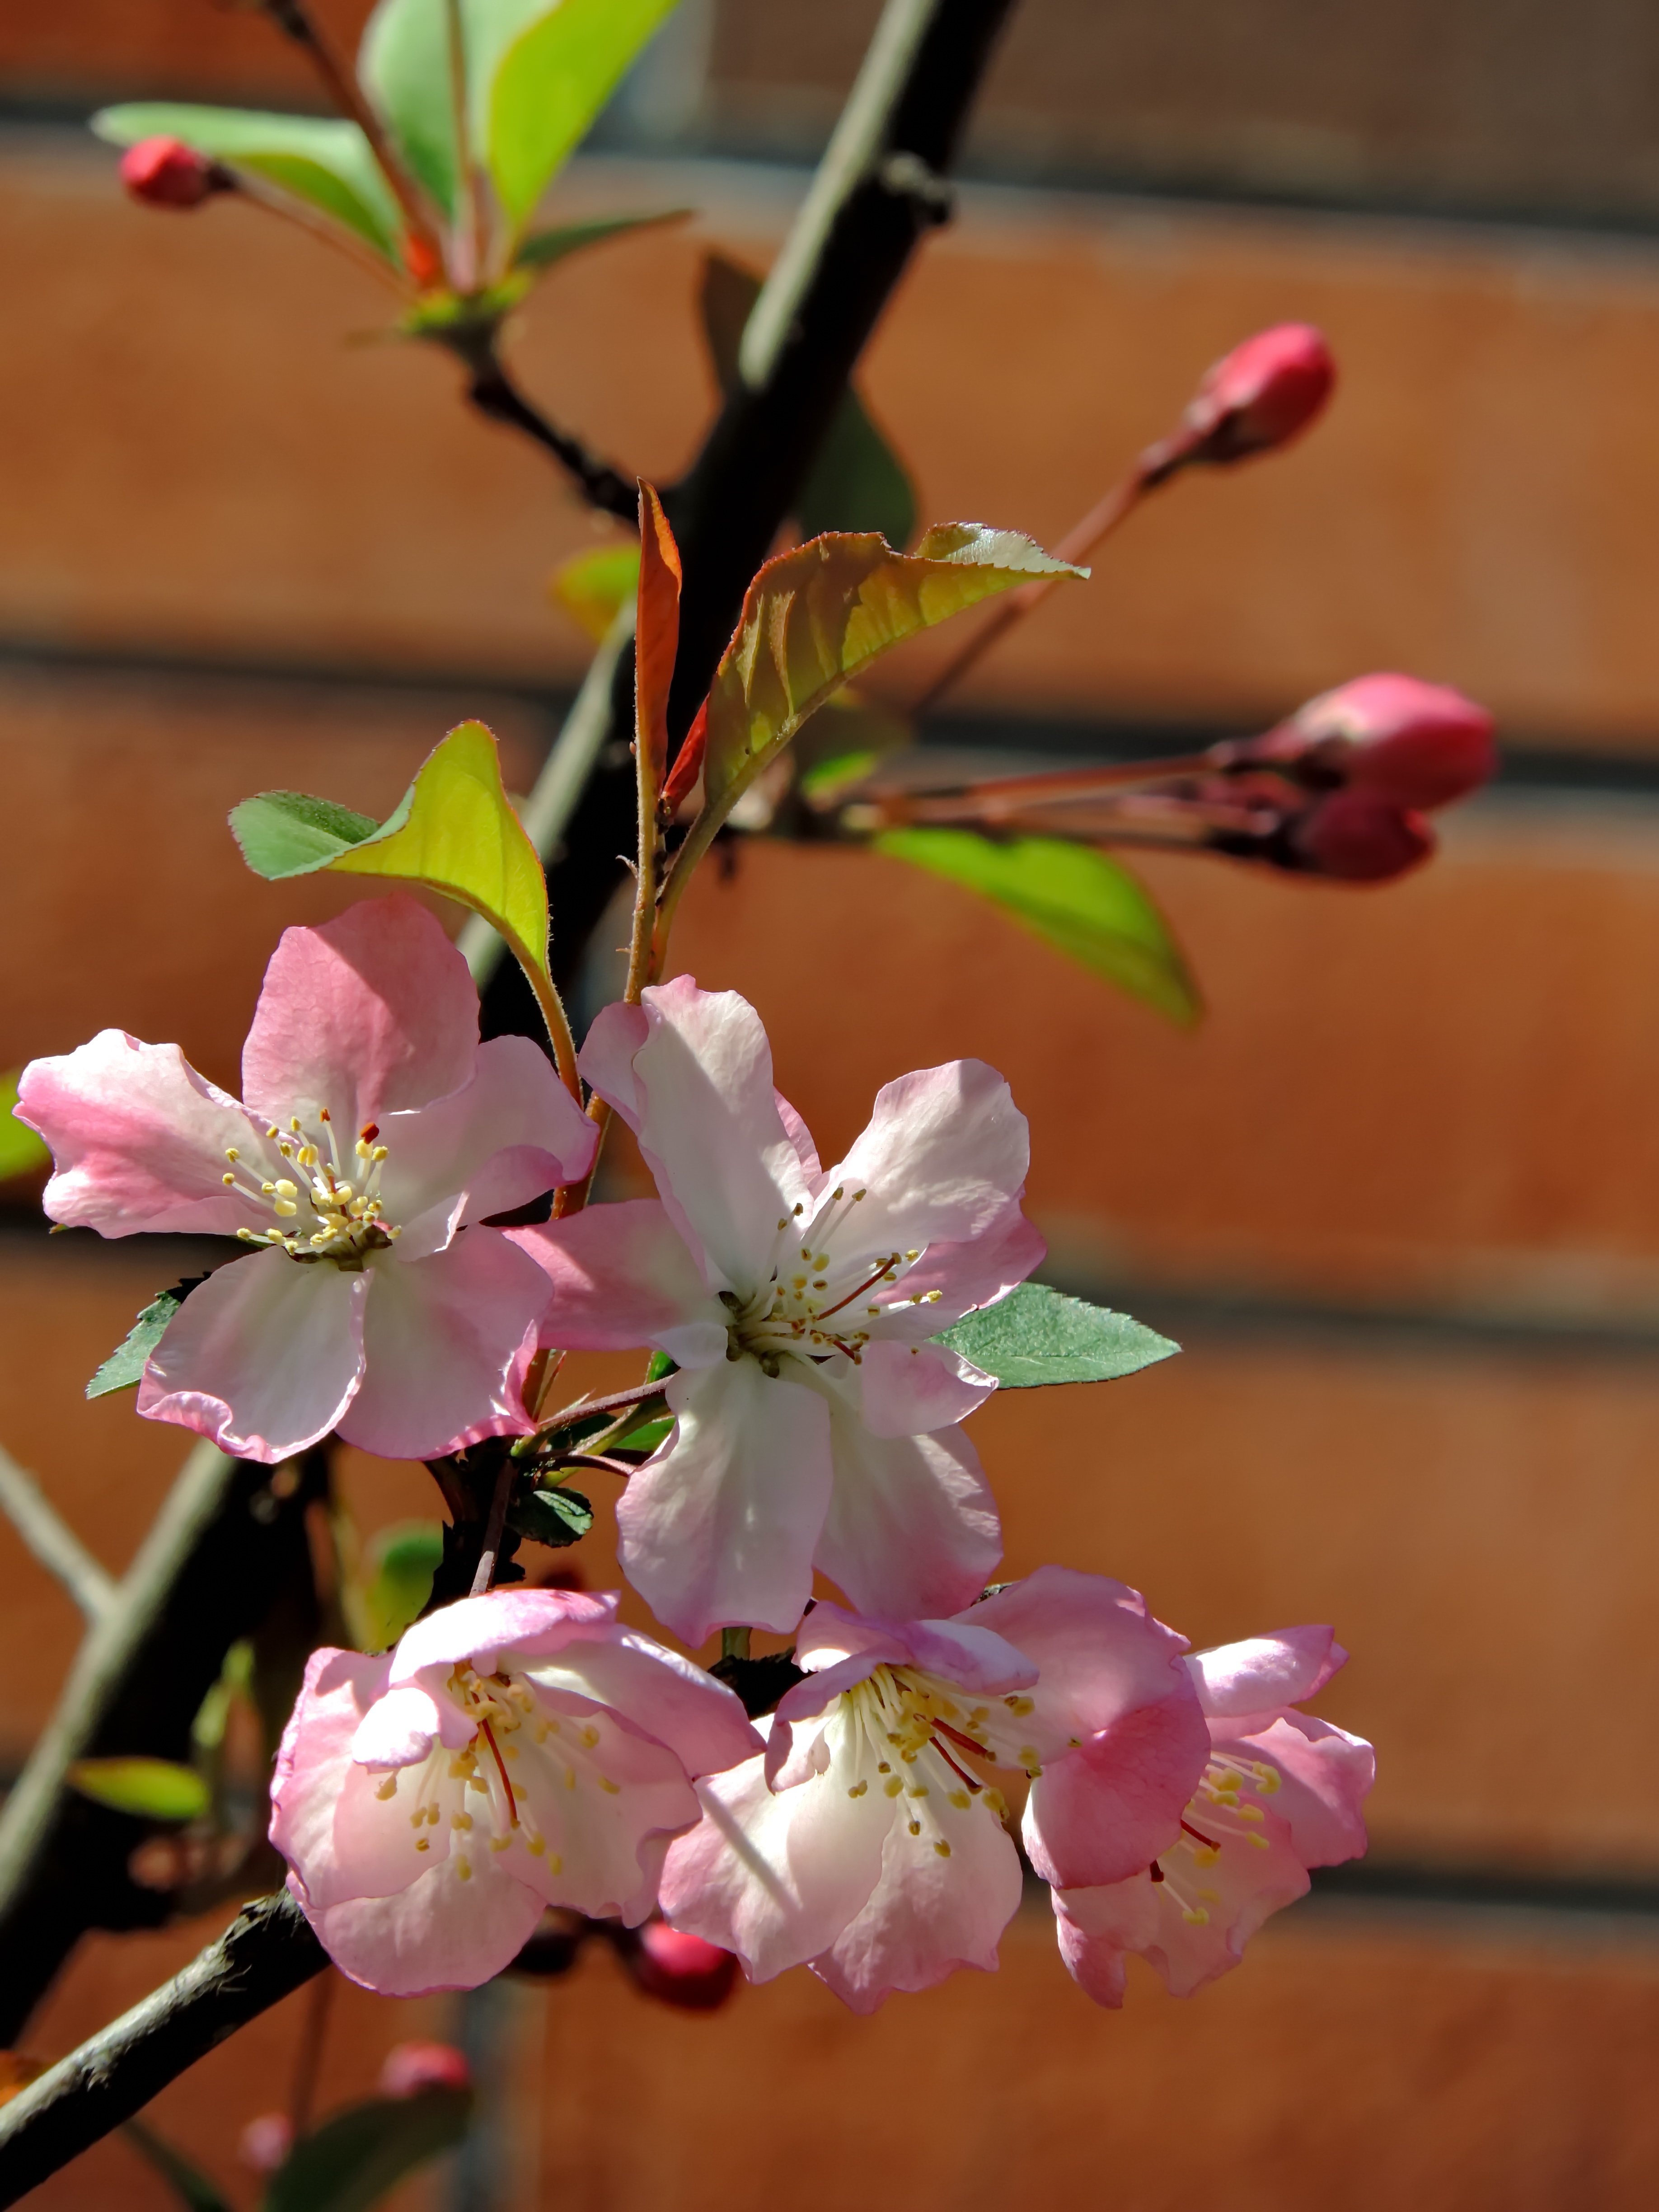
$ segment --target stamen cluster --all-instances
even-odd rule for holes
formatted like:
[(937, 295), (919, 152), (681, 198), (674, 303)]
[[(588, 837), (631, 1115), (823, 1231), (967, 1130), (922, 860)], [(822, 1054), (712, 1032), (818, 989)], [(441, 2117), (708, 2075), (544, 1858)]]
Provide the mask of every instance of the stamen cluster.
[(235, 1232), (241, 1242), (279, 1247), (298, 1261), (331, 1260), (347, 1270), (361, 1270), (370, 1250), (387, 1248), (401, 1232), (398, 1225), (385, 1224), (380, 1188), (381, 1170), (390, 1153), (374, 1122), (364, 1123), (352, 1149), (357, 1166), (348, 1171), (328, 1109), (319, 1109), (320, 1138), (308, 1133), (298, 1115), (291, 1117), (286, 1132), (272, 1123), (265, 1133), (284, 1169), (294, 1169), (303, 1180), (284, 1172), (253, 1182), (258, 1168), (245, 1164), (239, 1146), (227, 1146), (225, 1157), (231, 1164), (222, 1182), (296, 1228), (258, 1231), (244, 1226)]

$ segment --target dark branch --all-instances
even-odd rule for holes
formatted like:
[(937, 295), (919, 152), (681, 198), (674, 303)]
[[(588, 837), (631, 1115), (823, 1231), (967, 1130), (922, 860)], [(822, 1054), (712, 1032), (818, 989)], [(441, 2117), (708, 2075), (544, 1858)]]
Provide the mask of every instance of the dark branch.
[(131, 2117), (171, 2081), (241, 2027), (325, 1968), (329, 1960), (292, 1898), (283, 1891), (246, 1905), (223, 1936), (171, 1980), (52, 2069), (0, 2110), (0, 2207), (10, 2206), (82, 2150)]
[(636, 485), (627, 482), (614, 468), (589, 453), (579, 440), (557, 428), (532, 406), (510, 380), (498, 359), (491, 358), (484, 364), (470, 368), (467, 396), (471, 404), (489, 418), (520, 430), (554, 456), (574, 479), (592, 507), (633, 524), (636, 523), (639, 495)]

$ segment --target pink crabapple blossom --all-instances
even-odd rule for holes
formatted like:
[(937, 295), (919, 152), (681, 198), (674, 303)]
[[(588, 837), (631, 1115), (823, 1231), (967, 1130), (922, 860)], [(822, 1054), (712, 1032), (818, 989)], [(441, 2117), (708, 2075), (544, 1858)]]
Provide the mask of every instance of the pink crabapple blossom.
[(1403, 809), (1431, 810), (1469, 795), (1490, 780), (1498, 765), (1493, 719), (1487, 710), (1454, 689), (1397, 673), (1377, 672), (1356, 678), (1316, 696), (1263, 737), (1214, 747), (1210, 757), (1218, 767), (1273, 767), (1316, 787), (1342, 787)]
[(902, 1622), (862, 1618), (823, 1603), (806, 1616), (795, 1655), (809, 1674), (779, 1703), (763, 1754), (699, 1784), (703, 1820), (669, 1847), (660, 1893), (669, 1922), (735, 1952), (757, 1982), (806, 1963), (856, 2011), (872, 2011), (891, 1991), (928, 1988), (961, 1965), (994, 1969), (998, 1941), (1021, 1897), (1022, 1873), (992, 1769), (1022, 1770), (1032, 1778), (1024, 1828), (1033, 1863), (1048, 1880), (1121, 1881), (1170, 1847), (1209, 1747), (1198, 1699), (1180, 1657), (1185, 1641), (1151, 1617), (1139, 1595), (1109, 1579), (1048, 1565), (948, 1619)]
[(386, 1656), (324, 1648), (313, 1655), (276, 1761), (270, 1838), (289, 1864), (289, 1886), (335, 1964), (361, 1984), (390, 1996), (476, 1986), (496, 1975), (520, 1950), (550, 1905), (635, 1925), (653, 1911), (665, 1847), (700, 1817), (691, 1779), (749, 1758), (760, 1742), (733, 1693), (684, 1658), (616, 1621), (617, 1595), (516, 1589), (464, 1599), (418, 1620)]
[(1336, 380), (1336, 365), (1322, 333), (1309, 324), (1276, 325), (1242, 342), (1207, 369), (1176, 432), (1142, 456), (1139, 471), (1144, 486), (1158, 484), (1182, 467), (1194, 464), (1226, 465), (1285, 446), (1312, 425), (1329, 400)]
[(346, 1441), (388, 1457), (432, 1458), (484, 1437), (527, 1431), (521, 1390), (547, 1294), (546, 1277), (486, 1218), (586, 1172), (596, 1134), (532, 1042), (514, 1036), (479, 1043), (477, 997), (465, 963), (430, 912), (402, 894), (357, 904), (323, 927), (287, 930), (269, 966), (242, 1059), (242, 1104), (194, 1072), (175, 1045), (151, 1046), (111, 1029), (68, 1056), (33, 1061), (21, 1077), (18, 1115), (46, 1139), (57, 1162), (43, 1204), (52, 1219), (119, 1238), (139, 1231), (234, 1235), (252, 1249), (214, 1273), (182, 1305), (150, 1357), (138, 1393), (139, 1413), (193, 1428), (240, 1456), (275, 1463), (336, 1430)]
[(211, 197), (238, 189), (231, 172), (173, 137), (156, 136), (140, 140), (125, 151), (118, 166), (122, 184), (131, 198), (147, 205), (179, 210), (193, 210)]
[[(1360, 1806), (1374, 1779), (1375, 1757), (1369, 1743), (1292, 1708), (1316, 1693), (1346, 1660), (1328, 1627), (1301, 1627), (1219, 1647), (1185, 1660), (1207, 1723), (1211, 1750), (1200, 1784), (1183, 1813), (1178, 1841), (1130, 1878), (1106, 1885), (1057, 1886), (1053, 1895), (1061, 1952), (1073, 1977), (1097, 2002), (1116, 2008), (1123, 2001), (1127, 1953), (1146, 1955), (1174, 1995), (1188, 1996), (1238, 1963), (1247, 1940), (1270, 1915), (1308, 1892), (1310, 1868), (1361, 1856), (1368, 1843)], [(1061, 1778), (1070, 1759), (1051, 1771)]]
[(581, 1052), (582, 1073), (635, 1133), (659, 1198), (599, 1206), (514, 1237), (551, 1278), (543, 1342), (565, 1348), (659, 1347), (679, 1366), (665, 1387), (674, 1432), (630, 1480), (618, 1508), (623, 1571), (664, 1623), (693, 1645), (726, 1624), (793, 1628), (820, 1568), (858, 1607), (897, 1617), (948, 1611), (971, 1600), (1000, 1555), (1000, 1524), (975, 1451), (957, 1425), (995, 1389), (994, 1380), (931, 1337), (971, 1310), (1000, 1298), (1027, 1275), (1045, 1249), (1019, 1207), (1030, 1156), (1027, 1127), (1001, 1077), (971, 1060), (912, 1073), (883, 1087), (866, 1128), (839, 1165), (825, 1172), (798, 1115), (774, 1090), (770, 1050), (757, 1014), (736, 993), (706, 993), (684, 976), (600, 1013)]

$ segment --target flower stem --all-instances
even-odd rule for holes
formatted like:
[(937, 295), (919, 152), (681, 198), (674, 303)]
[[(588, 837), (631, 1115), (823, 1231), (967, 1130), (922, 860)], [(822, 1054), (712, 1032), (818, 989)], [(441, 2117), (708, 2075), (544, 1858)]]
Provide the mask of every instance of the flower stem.
[(490, 1589), (498, 1562), (505, 1524), (505, 1516), (515, 1470), (511, 1456), (504, 1456), (493, 1495), (482, 1549), (469, 1594), (474, 1596), (483, 1595)]
[(747, 1660), (750, 1656), (751, 1630), (748, 1626), (726, 1626), (721, 1631), (721, 1658)]

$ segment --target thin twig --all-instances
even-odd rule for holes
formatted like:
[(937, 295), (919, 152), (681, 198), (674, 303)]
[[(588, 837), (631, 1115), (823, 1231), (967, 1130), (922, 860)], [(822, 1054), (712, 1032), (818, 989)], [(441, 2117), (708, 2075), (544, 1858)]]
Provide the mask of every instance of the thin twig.
[(184, 1563), (215, 1514), (236, 1463), (205, 1441), (191, 1450), (131, 1565), (80, 1647), (58, 1703), (0, 1814), (0, 1915), (4, 1915), (27, 1880), (48, 1829), (70, 1765), (83, 1753), (139, 1646), (153, 1626)]
[(0, 2107), (0, 2209), (12, 2205), (51, 2174), (140, 2110), (160, 2089), (223, 2040), (326, 1967), (330, 1961), (292, 1897), (283, 1891), (246, 1905), (228, 1931), (185, 1969)]
[(552, 454), (572, 477), (591, 507), (630, 522), (637, 517), (637, 490), (614, 468), (590, 453), (579, 439), (558, 428), (533, 406), (511, 380), (495, 351), (493, 332), (484, 346), (465, 349), (469, 376), (467, 396), (471, 404), (488, 417), (522, 432)]
[(0, 1448), (0, 1506), (34, 1557), (63, 1584), (90, 1625), (105, 1617), (115, 1599), (117, 1586), (114, 1579), (58, 1515), (33, 1480)]
[(504, 1456), (494, 1490), (483, 1543), (471, 1583), (471, 1595), (476, 1597), (489, 1591), (496, 1569), (505, 1524), (506, 1510), (515, 1472), (514, 1462)]

